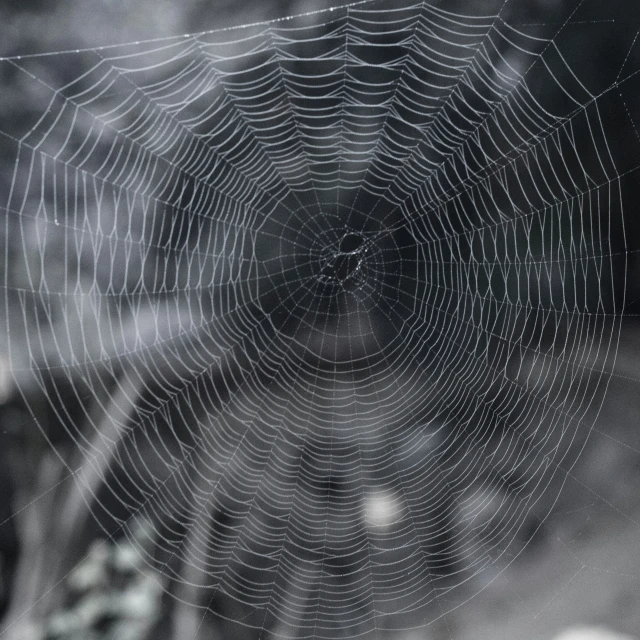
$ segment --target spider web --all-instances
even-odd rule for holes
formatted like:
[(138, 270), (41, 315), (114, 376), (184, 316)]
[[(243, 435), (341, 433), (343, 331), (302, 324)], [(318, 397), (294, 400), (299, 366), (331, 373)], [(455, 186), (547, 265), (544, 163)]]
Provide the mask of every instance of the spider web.
[[(63, 458), (77, 488), (63, 511), (58, 539), (93, 520), (113, 539), (128, 535), (177, 601), (184, 637), (193, 637), (209, 614), (277, 637), (348, 637), (429, 624), (477, 593), (483, 571), (503, 568), (525, 548), (529, 530), (543, 523), (588, 438), (612, 370), (625, 299), (628, 247), (623, 214), (625, 179), (637, 167), (613, 145), (612, 113), (629, 122), (636, 77), (627, 60), (635, 40), (628, 38), (614, 77), (585, 79), (575, 38), (596, 24), (590, 3), (572, 2), (557, 23), (527, 24), (515, 20), (508, 3), (489, 15), (469, 8), (464, 15), (424, 2), (389, 5), (368, 1), (271, 22), (148, 42), (0, 59), (4, 73), (16, 75), (36, 98), (34, 109), (1, 136), (16, 162), (5, 200), (5, 301), (12, 375), (28, 405), (34, 388), (42, 390), (57, 418), (57, 432), (42, 431)], [(53, 59), (68, 71), (65, 83), (51, 82), (47, 70)], [(139, 521), (148, 523), (149, 545), (132, 532)]]

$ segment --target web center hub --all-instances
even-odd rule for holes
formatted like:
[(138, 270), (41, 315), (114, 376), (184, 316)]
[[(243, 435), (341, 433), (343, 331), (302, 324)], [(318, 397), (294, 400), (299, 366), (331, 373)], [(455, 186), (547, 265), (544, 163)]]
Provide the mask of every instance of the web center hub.
[(366, 252), (365, 243), (365, 239), (361, 234), (355, 233), (346, 233), (340, 239), (336, 246), (332, 247), (322, 259), (320, 274), (320, 278), (326, 282), (345, 285), (357, 279), (361, 271)]

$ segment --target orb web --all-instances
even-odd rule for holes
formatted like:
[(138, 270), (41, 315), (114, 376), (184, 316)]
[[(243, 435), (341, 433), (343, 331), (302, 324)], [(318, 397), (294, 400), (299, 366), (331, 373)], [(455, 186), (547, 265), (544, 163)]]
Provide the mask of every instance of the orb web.
[[(619, 76), (590, 87), (581, 76), (578, 53), (561, 45), (581, 29), (582, 2), (543, 29), (514, 20), (508, 3), (491, 15), (470, 7), (464, 15), (424, 2), (366, 2), (277, 21), (154, 41), (54, 54), (68, 72), (64, 84), (48, 79), (52, 55), (1, 58), (3, 72), (17, 75), (34, 97), (33, 110), (3, 136), (16, 162), (5, 200), (5, 300), (12, 370), (19, 389), (43, 388), (60, 421), (52, 446), (67, 445), (69, 470), (85, 506), (69, 510), (68, 530), (92, 520), (111, 538), (129, 536), (175, 598), (186, 638), (210, 616), (276, 637), (349, 637), (428, 624), (472, 596), (484, 571), (502, 567), (526, 547), (525, 531), (543, 521), (586, 440), (609, 374), (625, 299), (616, 284), (626, 269), (627, 248), (622, 213), (624, 176), (635, 167), (621, 166), (603, 113), (622, 113), (637, 80), (621, 58)], [(132, 524), (145, 520), (150, 544), (137, 544)]]

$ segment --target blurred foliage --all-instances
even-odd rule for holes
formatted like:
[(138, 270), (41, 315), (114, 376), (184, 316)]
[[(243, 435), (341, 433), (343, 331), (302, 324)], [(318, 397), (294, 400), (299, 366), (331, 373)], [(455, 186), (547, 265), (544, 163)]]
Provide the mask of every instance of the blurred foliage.
[[(145, 640), (160, 619), (163, 590), (162, 578), (154, 570), (144, 566), (136, 544), (126, 541), (95, 540), (92, 544), (86, 556), (72, 571), (64, 583), (65, 605), (48, 617), (33, 636), (33, 640)], [(139, 544), (150, 539), (151, 531), (143, 531), (145, 524), (139, 523), (136, 538)]]

